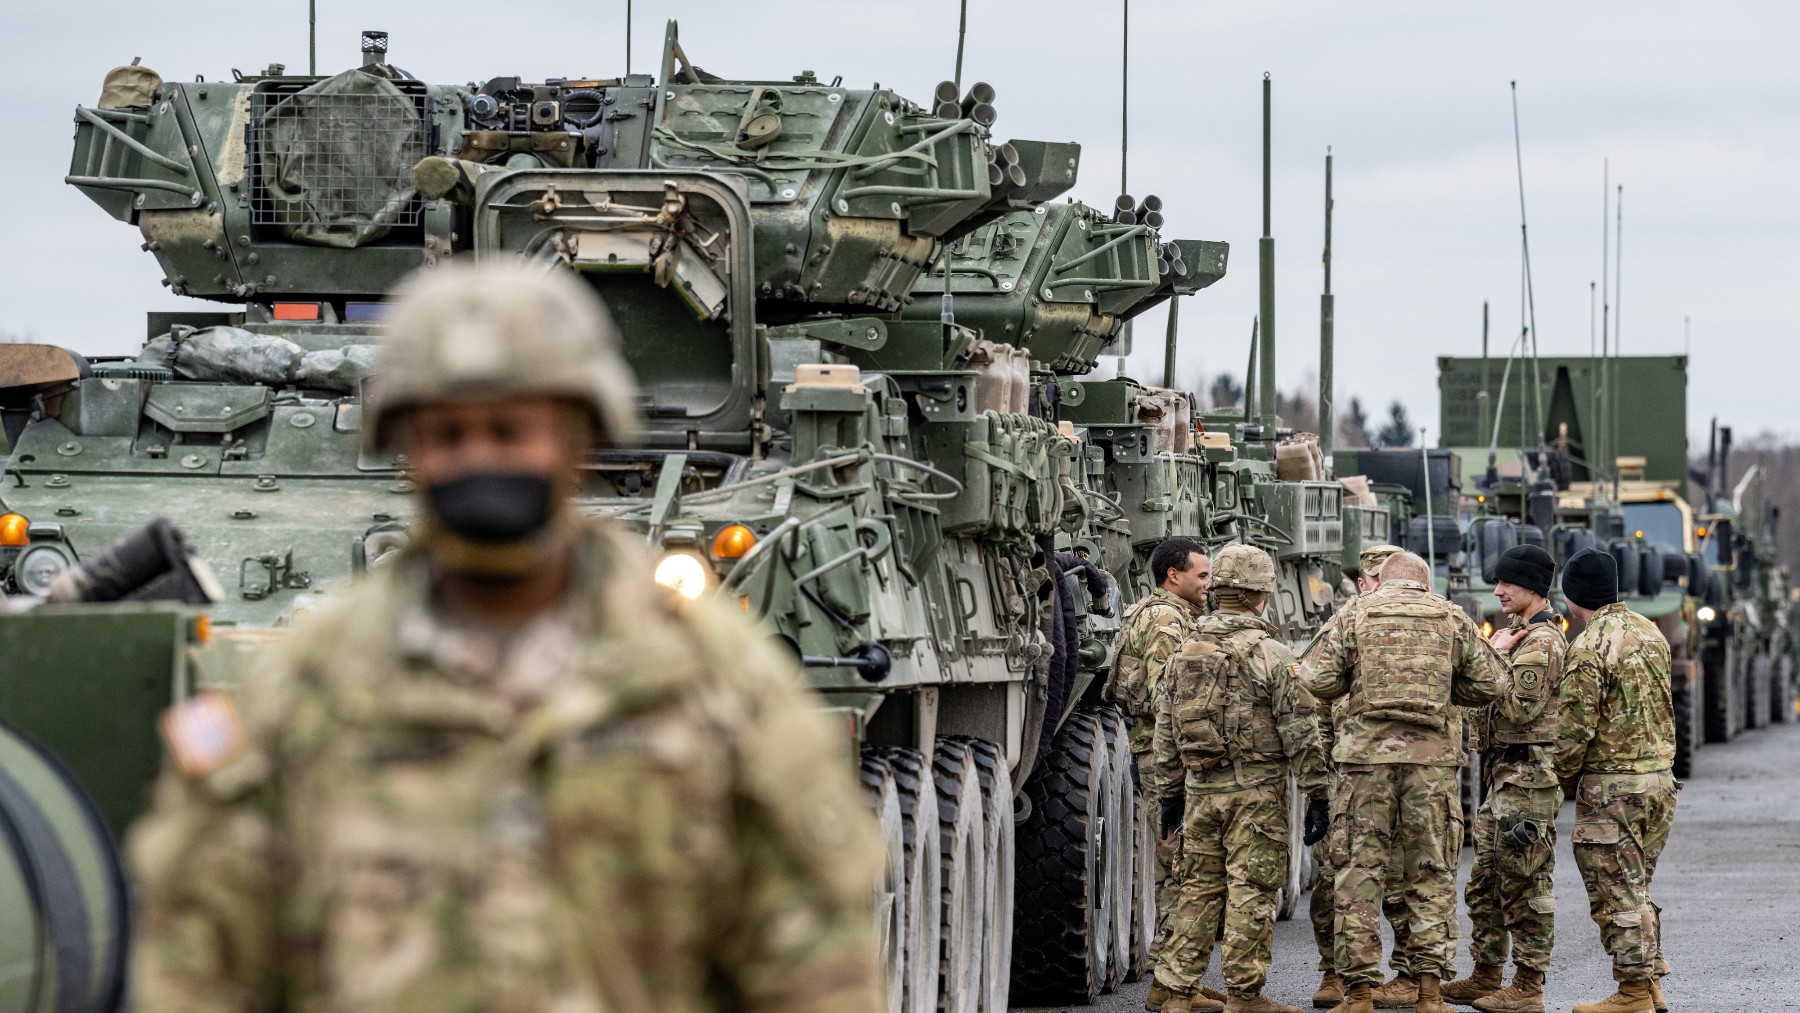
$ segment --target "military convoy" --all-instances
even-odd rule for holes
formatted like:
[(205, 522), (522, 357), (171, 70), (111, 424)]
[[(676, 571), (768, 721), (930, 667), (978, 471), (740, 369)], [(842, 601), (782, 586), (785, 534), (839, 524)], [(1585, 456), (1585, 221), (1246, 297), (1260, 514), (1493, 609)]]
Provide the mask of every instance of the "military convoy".
[[(395, 66), (384, 33), (363, 34), (364, 65), (326, 78), (270, 69), (224, 81), (168, 82), (141, 65), (114, 69), (96, 106), (78, 108), (69, 183), (141, 234), (172, 292), (228, 304), (218, 312), (150, 312), (141, 352), (93, 359), (46, 345), (0, 346), (0, 414), (11, 449), (0, 494), (0, 584), (31, 601), (0, 616), (0, 650), (18, 676), (0, 683), (0, 768), (31, 791), (0, 791), (0, 812), (20, 830), (0, 872), (0, 938), (15, 939), (19, 1009), (78, 993), (112, 1009), (122, 975), (124, 887), (112, 838), (140, 809), (161, 757), (156, 715), (198, 687), (232, 688), (259, 648), (327, 592), (406, 545), (411, 493), (404, 459), (369, 453), (359, 436), (386, 293), (405, 276), (453, 257), (520, 258), (588, 281), (619, 322), (640, 391), (641, 447), (595, 454), (580, 507), (643, 532), (660, 582), (688, 596), (727, 595), (789, 647), (840, 726), (890, 850), (879, 908), (894, 1010), (1002, 1011), (1011, 1001), (1082, 1002), (1144, 972), (1154, 919), (1149, 829), (1139, 820), (1126, 720), (1103, 695), (1117, 616), (1148, 589), (1147, 553), (1169, 535), (1263, 545), (1278, 562), (1269, 617), (1296, 647), (1329, 617), (1364, 544), (1397, 540), (1462, 553), (1452, 455), (1327, 453), (1274, 416), (1273, 240), (1264, 229), (1260, 378), (1242, 410), (1203, 412), (1180, 390), (1093, 374), (1100, 357), (1124, 352), (1130, 320), (1156, 305), (1196, 294), (1226, 274), (1226, 243), (1164, 238), (1161, 200), (1057, 201), (1078, 182), (1078, 144), (998, 138), (994, 88), (946, 81), (925, 103), (804, 73), (782, 80), (727, 80), (696, 67), (670, 24), (658, 75), (423, 83)], [(1310, 878), (1309, 852), (1295, 841), (1281, 911), (1287, 916)], [(125, 552), (102, 565), (99, 550), (136, 531)]]

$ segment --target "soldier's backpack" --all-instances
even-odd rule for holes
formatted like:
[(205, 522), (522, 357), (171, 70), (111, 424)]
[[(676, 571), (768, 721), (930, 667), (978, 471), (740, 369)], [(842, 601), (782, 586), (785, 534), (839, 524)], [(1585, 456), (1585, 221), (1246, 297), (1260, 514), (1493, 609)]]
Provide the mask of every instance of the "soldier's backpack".
[(1261, 629), (1244, 629), (1225, 634), (1202, 632), (1190, 639), (1183, 647), (1174, 664), (1174, 671), (1164, 677), (1173, 679), (1174, 705), (1174, 733), (1178, 750), (1189, 769), (1204, 770), (1228, 760), (1229, 744), (1236, 730), (1228, 727), (1227, 706), (1237, 692), (1241, 674), (1247, 670), (1251, 654), (1268, 634)]

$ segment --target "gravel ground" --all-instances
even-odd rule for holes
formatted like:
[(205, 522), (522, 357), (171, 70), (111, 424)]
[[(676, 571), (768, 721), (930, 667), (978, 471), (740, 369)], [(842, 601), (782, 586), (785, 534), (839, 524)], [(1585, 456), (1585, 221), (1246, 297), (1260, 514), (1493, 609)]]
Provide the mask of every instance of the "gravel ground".
[[(1696, 773), (1680, 794), (1676, 819), (1652, 892), (1663, 909), (1665, 951), (1674, 971), (1663, 985), (1672, 1010), (1712, 1013), (1800, 1009), (1800, 746), (1800, 725), (1789, 724), (1746, 733), (1730, 744), (1705, 746), (1697, 755)], [(1561, 1010), (1611, 994), (1613, 982), (1567, 841), (1574, 806), (1568, 802), (1561, 813), (1556, 878), (1559, 902), (1557, 942), (1547, 981), (1547, 1010)], [(1307, 1009), (1317, 982), (1317, 953), (1303, 908), (1294, 920), (1277, 924), (1268, 996)], [(1102, 999), (1092, 1010), (1140, 1010), (1148, 983), (1138, 982)], [(1216, 956), (1206, 982), (1221, 988)], [(1466, 947), (1458, 946), (1459, 973), (1469, 967)], [(1461, 937), (1466, 941), (1469, 930), (1465, 916)]]

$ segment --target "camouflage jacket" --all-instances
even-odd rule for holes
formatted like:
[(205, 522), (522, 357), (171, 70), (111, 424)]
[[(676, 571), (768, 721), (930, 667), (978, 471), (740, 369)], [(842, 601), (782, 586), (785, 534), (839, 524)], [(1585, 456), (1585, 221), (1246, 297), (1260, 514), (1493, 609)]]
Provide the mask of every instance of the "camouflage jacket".
[(652, 584), (640, 548), (596, 527), (584, 532), (574, 587), (561, 613), (505, 637), (480, 637), (427, 601), (426, 560), (411, 551), (295, 628), (238, 692), (249, 745), (220, 767), (192, 778), (168, 771), (129, 843), (139, 896), (133, 985), (138, 1013), (440, 1010), (574, 1013), (742, 1010), (873, 1011), (878, 1005), (871, 912), (879, 843), (851, 779), (843, 745), (768, 635), (715, 601), (685, 603)]
[(1547, 608), (1528, 622), (1515, 615), (1508, 628), (1526, 632), (1505, 657), (1506, 668), (1496, 700), (1478, 713), (1477, 736), (1484, 751), (1484, 766), (1492, 784), (1511, 784), (1526, 788), (1554, 788), (1558, 783), (1554, 773), (1550, 745), (1554, 740), (1558, 696), (1566, 646), (1557, 616)]
[(1131, 606), (1123, 617), (1107, 690), (1108, 699), (1122, 707), (1133, 720), (1130, 736), (1131, 749), (1135, 755), (1144, 756), (1152, 750), (1156, 692), (1168, 661), (1177, 651), (1203, 613), (1187, 601), (1158, 587), (1150, 595)]
[(1670, 684), (1671, 655), (1668, 643), (1656, 625), (1619, 602), (1599, 609), (1569, 648), (1559, 696), (1555, 751), (1555, 773), (1564, 783), (1583, 773), (1646, 773), (1670, 769), (1675, 755), (1675, 734)]
[(1339, 763), (1405, 763), (1454, 767), (1462, 762), (1462, 723), (1454, 705), (1469, 707), (1486, 704), (1496, 697), (1501, 669), (1499, 660), (1467, 615), (1416, 581), (1392, 580), (1345, 606), (1341, 620), (1327, 625), (1307, 648), (1298, 669), (1302, 686), (1323, 702), (1344, 697), (1333, 758)]
[[(1221, 612), (1201, 618), (1192, 636), (1168, 665), (1157, 694), (1154, 740), (1156, 778), (1163, 784), (1185, 783), (1188, 791), (1211, 792), (1234, 790), (1284, 780), (1291, 763), (1301, 790), (1320, 798), (1326, 798), (1330, 768), (1320, 740), (1314, 701), (1295, 681), (1296, 661), (1271, 624), (1256, 616)], [(1213, 714), (1195, 716), (1204, 653), (1226, 649), (1241, 651), (1244, 664), (1238, 668), (1233, 658), (1231, 676)], [(1195, 755), (1185, 728), (1198, 717), (1218, 727), (1225, 747), (1221, 757), (1207, 758)]]

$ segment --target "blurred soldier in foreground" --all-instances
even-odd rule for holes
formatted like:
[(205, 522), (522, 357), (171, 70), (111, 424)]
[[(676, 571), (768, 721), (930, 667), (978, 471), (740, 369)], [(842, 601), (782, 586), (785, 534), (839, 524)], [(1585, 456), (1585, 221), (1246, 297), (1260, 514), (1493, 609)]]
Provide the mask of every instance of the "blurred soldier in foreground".
[[(1527, 545), (1507, 549), (1498, 561), (1495, 593), (1511, 623), (1489, 640), (1508, 666), (1497, 700), (1475, 716), (1483, 751), (1482, 774), (1486, 792), (1474, 826), (1475, 863), (1464, 893), (1472, 924), (1471, 948), (1476, 968), (1471, 976), (1443, 986), (1446, 1001), (1473, 1005), (1484, 1013), (1544, 1013), (1543, 985), (1554, 939), (1554, 885), (1555, 820), (1563, 798), (1550, 757), (1557, 719), (1557, 696), (1566, 645), (1559, 622), (1547, 599), (1554, 576), (1554, 560), (1543, 548)], [(1502, 973), (1510, 952), (1516, 970), (1510, 987), (1502, 988)]]
[[(1139, 815), (1154, 832), (1157, 826), (1160, 799), (1165, 791), (1180, 792), (1179, 780), (1171, 787), (1158, 783), (1153, 767), (1152, 745), (1156, 695), (1167, 664), (1206, 610), (1211, 564), (1201, 545), (1191, 539), (1176, 537), (1162, 541), (1152, 553), (1149, 565), (1156, 588), (1124, 612), (1106, 696), (1131, 717), (1130, 745), (1141, 783)], [(1167, 936), (1169, 913), (1177, 899), (1172, 867), (1179, 844), (1178, 835), (1159, 836), (1155, 852), (1157, 928), (1152, 948), (1153, 957)], [(1160, 1009), (1160, 997), (1152, 995), (1148, 1009)]]
[(570, 505), (589, 447), (630, 441), (632, 392), (610, 322), (580, 282), (516, 265), (435, 268), (396, 292), (379, 383), (363, 424), (370, 446), (405, 451), (420, 493), (412, 547), (289, 634), (238, 694), (243, 720), (216, 694), (202, 694), (171, 712), (169, 740), (175, 763), (130, 842), (140, 900), (133, 984), (139, 1013), (308, 1010), (585, 1012), (666, 1010), (869, 1011), (878, 1007), (871, 902), (878, 846), (836, 744), (788, 661), (733, 608), (676, 598), (652, 582), (639, 538), (580, 520)]
[[(1318, 877), (1311, 892), (1309, 913), (1320, 958), (1321, 982), (1313, 997), (1315, 1008), (1331, 1008), (1342, 1002), (1344, 991), (1342, 982), (1335, 965), (1335, 911), (1333, 886), (1338, 871), (1331, 863), (1330, 850), (1322, 836), (1316, 838), (1309, 828), (1307, 839), (1319, 868)], [(1365, 547), (1359, 555), (1359, 570), (1355, 585), (1358, 595), (1366, 595), (1378, 588), (1380, 568), (1390, 556), (1403, 550), (1394, 545), (1382, 543)], [(1339, 702), (1319, 706), (1318, 720), (1324, 753), (1329, 763), (1336, 740), (1336, 716)], [(1348, 609), (1355, 603), (1353, 598), (1334, 614), (1329, 622), (1333, 625), (1343, 622)], [(1336, 790), (1336, 768), (1332, 762), (1332, 792)]]
[[(1194, 633), (1169, 664), (1158, 692), (1154, 743), (1157, 780), (1170, 788), (1161, 803), (1163, 833), (1182, 835), (1178, 867), (1179, 895), (1155, 973), (1155, 986), (1167, 995), (1162, 1013), (1221, 1009), (1219, 1003), (1194, 994), (1210, 960), (1213, 942), (1223, 924), (1222, 970), (1228, 990), (1225, 1013), (1300, 1013), (1262, 995), (1272, 951), (1276, 895), (1287, 875), (1289, 847), (1288, 770), (1294, 768), (1300, 789), (1323, 806), (1329, 782), (1328, 764), (1320, 746), (1312, 699), (1295, 683), (1296, 660), (1262, 616), (1274, 584), (1274, 564), (1264, 550), (1233, 544), (1219, 553), (1211, 582), (1219, 611), (1200, 620)], [(1325, 812), (1308, 819), (1324, 827)]]
[(1610, 554), (1584, 549), (1566, 563), (1562, 587), (1572, 613), (1587, 626), (1569, 647), (1556, 728), (1555, 773), (1563, 784), (1578, 779), (1572, 845), (1604, 948), (1612, 956), (1617, 993), (1599, 1002), (1574, 1006), (1574, 1013), (1644, 1013), (1665, 1008), (1658, 979), (1669, 972), (1661, 951), (1659, 908), (1651, 900), (1650, 885), (1674, 817), (1679, 784), (1672, 775), (1675, 735), (1670, 687), (1670, 647), (1656, 626), (1618, 601), (1616, 564)]
[(1500, 664), (1466, 613), (1429, 590), (1430, 570), (1423, 558), (1399, 552), (1383, 565), (1378, 589), (1349, 610), (1343, 623), (1327, 627), (1308, 649), (1300, 669), (1303, 686), (1323, 701), (1344, 698), (1335, 757), (1341, 767), (1340, 786), (1332, 805), (1331, 848), (1336, 877), (1336, 964), (1346, 986), (1343, 1013), (1371, 1013), (1373, 987), (1380, 979), (1380, 912), (1389, 866), (1399, 860), (1410, 931), (1406, 964), (1417, 976), (1417, 1011), (1445, 1013), (1439, 982), (1452, 970), (1456, 922), (1455, 881), (1461, 842), (1457, 769), (1461, 759), (1460, 723), (1452, 705), (1477, 706), (1494, 699)]

